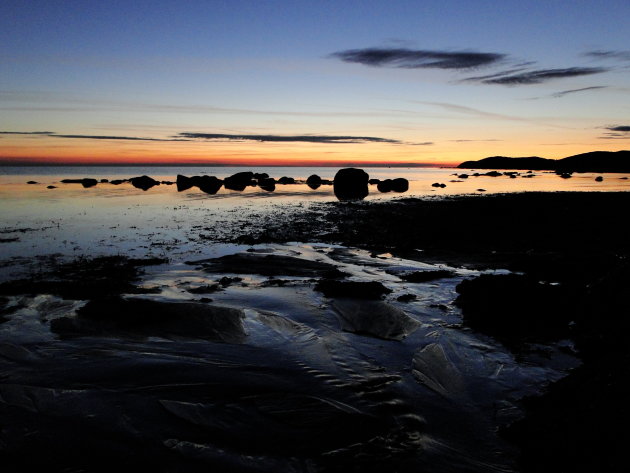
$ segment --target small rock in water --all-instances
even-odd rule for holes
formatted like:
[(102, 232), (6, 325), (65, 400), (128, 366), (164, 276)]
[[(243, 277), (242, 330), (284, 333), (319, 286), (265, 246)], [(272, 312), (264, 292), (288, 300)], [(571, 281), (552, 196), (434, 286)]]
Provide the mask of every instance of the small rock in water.
[(146, 175), (142, 175), (144, 176), (130, 178), (130, 180), (133, 186), (142, 190), (145, 191), (155, 186), (160, 184), (159, 182)]
[(322, 183), (322, 180), (318, 175), (314, 174), (307, 178), (306, 183), (311, 189), (315, 190), (320, 187)]
[(79, 183), (85, 188), (96, 186), (98, 182), (96, 179), (90, 178), (84, 178), (82, 179), (64, 179), (60, 182), (65, 183)]

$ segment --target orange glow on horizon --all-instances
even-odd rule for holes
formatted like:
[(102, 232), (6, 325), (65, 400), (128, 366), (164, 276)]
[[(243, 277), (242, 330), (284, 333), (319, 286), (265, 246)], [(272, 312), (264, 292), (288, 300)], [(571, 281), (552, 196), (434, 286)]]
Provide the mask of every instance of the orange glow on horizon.
[(529, 140), (525, 141), (472, 142), (464, 144), (443, 142), (427, 146), (418, 146), (402, 144), (322, 144), (254, 142), (206, 142), (200, 141), (178, 142), (67, 139), (24, 135), (15, 136), (5, 135), (0, 142), (0, 165), (145, 165), (250, 166), (254, 167), (273, 166), (368, 166), (417, 167), (423, 166), (442, 167), (453, 167), (464, 161), (481, 159), (490, 156), (538, 156), (555, 159), (596, 150), (619, 150), (615, 143), (582, 143), (538, 145)]

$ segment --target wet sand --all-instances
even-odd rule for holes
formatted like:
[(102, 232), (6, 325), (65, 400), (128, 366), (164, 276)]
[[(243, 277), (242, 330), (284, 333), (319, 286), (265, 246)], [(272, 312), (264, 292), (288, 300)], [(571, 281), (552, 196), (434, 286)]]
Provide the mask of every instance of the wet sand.
[[(166, 260), (124, 256), (40, 258), (0, 286), (0, 409), (3, 421), (0, 444), (4, 464), (16, 472), (39, 466), (53, 472), (74, 469), (108, 471), (121, 463), (157, 471), (383, 471), (561, 471), (606, 458), (608, 472), (619, 470), (623, 440), (612, 436), (608, 418), (625, 419), (621, 380), (628, 374), (623, 341), (629, 324), (623, 317), (630, 239), (619, 212), (630, 202), (630, 193), (532, 193), (435, 199), (401, 199), (388, 202), (320, 203), (278, 215), (253, 213), (216, 233), (209, 229), (190, 230), (205, 249), (188, 253), (165, 252)], [(515, 323), (504, 323), (505, 316), (519, 317)]]

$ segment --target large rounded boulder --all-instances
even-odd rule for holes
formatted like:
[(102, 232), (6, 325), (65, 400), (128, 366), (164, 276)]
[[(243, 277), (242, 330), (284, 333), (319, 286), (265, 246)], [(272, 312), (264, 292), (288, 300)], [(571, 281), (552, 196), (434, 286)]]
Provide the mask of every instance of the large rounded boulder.
[(361, 169), (353, 168), (345, 168), (339, 170), (334, 177), (333, 187), (335, 195), (339, 200), (363, 200), (368, 194), (368, 183), (369, 175)]

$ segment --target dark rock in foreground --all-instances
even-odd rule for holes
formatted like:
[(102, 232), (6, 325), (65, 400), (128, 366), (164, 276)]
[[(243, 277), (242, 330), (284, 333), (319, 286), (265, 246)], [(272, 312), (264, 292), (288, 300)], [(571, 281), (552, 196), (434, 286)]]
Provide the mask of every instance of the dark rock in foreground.
[(250, 253), (240, 253), (213, 259), (189, 262), (188, 264), (200, 264), (205, 271), (216, 273), (257, 274), (268, 276), (284, 275), (288, 276), (321, 277), (342, 277), (346, 275), (340, 271), (332, 264), (287, 256)]
[(160, 183), (149, 176), (143, 175), (144, 176), (130, 178), (130, 181), (133, 186), (142, 190), (145, 191), (157, 185), (160, 185)]
[(82, 179), (64, 179), (60, 182), (65, 183), (76, 183), (80, 184), (85, 188), (96, 186), (98, 182), (96, 179), (90, 178), (84, 178)]
[(289, 184), (294, 184), (296, 183), (295, 179), (291, 177), (284, 176), (280, 178), (277, 180), (278, 184), (286, 185)]
[(492, 275), (486, 274), (473, 279), (463, 281), (456, 288), (459, 295), (455, 303), (462, 308), (464, 323), (473, 328), (508, 342), (515, 343), (556, 340), (567, 335), (569, 331), (569, 323), (577, 317), (577, 295), (563, 285), (544, 283), (530, 276), (513, 274), (503, 275)]
[(244, 312), (239, 309), (187, 302), (179, 303), (163, 302), (145, 299), (127, 299), (118, 297), (91, 300), (79, 310), (76, 318), (65, 317), (51, 321), (51, 329), (62, 336), (107, 335), (136, 338), (154, 337), (175, 338), (195, 338), (232, 343), (240, 343), (246, 337), (242, 323)]
[(335, 298), (338, 297), (344, 297), (362, 299), (380, 299), (383, 295), (391, 293), (393, 291), (386, 287), (381, 283), (376, 281), (363, 282), (349, 281), (341, 281), (329, 279), (321, 279), (316, 285), (314, 290), (321, 292), (327, 297)]
[(38, 182), (36, 181), (27, 181), (27, 184), (33, 185), (34, 184), (38, 184)]
[(370, 301), (351, 299), (336, 299), (332, 306), (339, 315), (343, 330), (360, 334), (364, 334), (388, 340), (401, 340), (413, 332), (420, 326), (420, 322), (408, 316), (404, 311), (382, 301)]
[(353, 168), (346, 168), (338, 170), (334, 178), (334, 193), (339, 200), (362, 200), (369, 194), (368, 185), (368, 181), (369, 177), (367, 173), (361, 169)]

